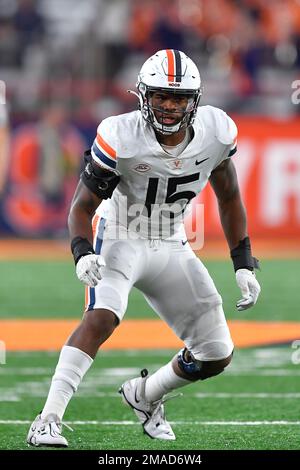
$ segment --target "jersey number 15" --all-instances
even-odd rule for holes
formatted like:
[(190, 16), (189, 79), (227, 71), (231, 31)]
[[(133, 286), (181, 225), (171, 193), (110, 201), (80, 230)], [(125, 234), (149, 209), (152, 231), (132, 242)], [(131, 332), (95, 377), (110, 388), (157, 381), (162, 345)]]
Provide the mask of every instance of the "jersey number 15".
[[(166, 198), (164, 203), (171, 204), (175, 203), (177, 201), (184, 199), (186, 200), (186, 205), (196, 196), (196, 192), (188, 190), (176, 192), (178, 186), (188, 184), (197, 181), (199, 178), (200, 172), (185, 176), (175, 177), (168, 178)], [(159, 178), (150, 178), (147, 191), (145, 205), (147, 209), (149, 218), (151, 215), (151, 206), (155, 204), (159, 182)], [(185, 208), (181, 211), (183, 212)]]

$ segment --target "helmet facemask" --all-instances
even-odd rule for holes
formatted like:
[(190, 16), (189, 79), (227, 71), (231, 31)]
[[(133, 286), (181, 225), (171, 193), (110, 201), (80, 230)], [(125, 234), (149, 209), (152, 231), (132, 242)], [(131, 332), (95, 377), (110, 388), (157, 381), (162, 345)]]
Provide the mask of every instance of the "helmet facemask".
[[(148, 86), (142, 82), (140, 82), (137, 87), (139, 92), (140, 104), (141, 111), (144, 119), (158, 132), (165, 135), (170, 135), (188, 127), (193, 123), (201, 95), (201, 90), (175, 90), (167, 88), (152, 87)], [(157, 107), (153, 107), (152, 102), (152, 96), (154, 92), (162, 92), (177, 95), (175, 94), (185, 95), (188, 99), (185, 109), (179, 109), (175, 111), (165, 111)], [(177, 123), (173, 125), (164, 124), (163, 119), (160, 123), (155, 116), (155, 111), (157, 111), (163, 115), (182, 114), (181, 120)]]

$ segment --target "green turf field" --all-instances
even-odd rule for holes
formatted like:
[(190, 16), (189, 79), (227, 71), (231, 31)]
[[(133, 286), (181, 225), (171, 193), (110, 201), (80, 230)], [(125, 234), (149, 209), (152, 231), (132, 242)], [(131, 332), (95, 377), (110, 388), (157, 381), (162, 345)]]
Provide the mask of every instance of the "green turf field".
[[(104, 352), (100, 354), (67, 411), (65, 419), (75, 431), (64, 430), (71, 449), (141, 449), (286, 449), (300, 449), (300, 393), (299, 388), (300, 366), (291, 362), (292, 349), (288, 347), (276, 347), (236, 351), (233, 363), (224, 374), (201, 383), (196, 383), (182, 389), (184, 395), (166, 403), (167, 414), (178, 439), (172, 442), (162, 442), (145, 437), (130, 408), (123, 405), (117, 390), (123, 380), (137, 375), (141, 367), (147, 367), (151, 373), (161, 365), (167, 362), (174, 352), (170, 351), (143, 352), (139, 351), (115, 352)], [(30, 422), (42, 407), (49, 385), (49, 380), (57, 359), (57, 353), (9, 353), (6, 365), (0, 366), (1, 381), (0, 390), (0, 449), (27, 449), (24, 439)]]
[[(175, 351), (143, 351), (101, 352), (68, 409), (64, 419), (75, 429), (73, 433), (66, 429), (65, 434), (69, 440), (71, 449), (228, 449), (300, 449), (300, 364), (293, 364), (291, 358), (294, 351), (290, 345), (268, 348), (236, 350), (232, 364), (224, 374), (201, 383), (194, 384), (182, 390), (185, 396), (169, 401), (166, 405), (168, 419), (172, 422), (177, 438), (176, 442), (166, 443), (152, 440), (144, 436), (131, 410), (123, 405), (117, 392), (118, 388), (125, 379), (136, 376), (141, 368), (147, 367), (151, 373), (169, 360)], [(1, 279), (0, 298), (1, 318), (80, 318), (83, 305), (83, 288), (76, 279), (72, 262), (41, 262), (0, 262)], [(26, 449), (25, 438), (29, 424), (43, 406), (53, 371), (57, 361), (57, 353), (24, 353), (7, 353), (7, 363), (0, 366), (0, 449)], [(279, 261), (263, 261), (263, 271), (257, 274), (262, 285), (262, 295), (256, 308), (243, 312), (236, 312), (233, 305), (239, 296), (230, 262), (205, 262), (223, 298), (227, 317), (232, 319), (261, 320), (299, 320), (299, 260)], [(139, 293), (134, 290), (130, 299), (127, 318), (155, 317)]]
[[(0, 295), (0, 318), (80, 318), (82, 313), (84, 298), (84, 290), (75, 275), (72, 261), (43, 261), (23, 262), (11, 261), (0, 263), (1, 280)], [(262, 320), (300, 320), (299, 312), (300, 296), (299, 282), (300, 276), (299, 260), (269, 260), (262, 263), (262, 271), (257, 275), (262, 287), (262, 291), (259, 301), (255, 308), (243, 313), (237, 312), (234, 307), (235, 303), (240, 297), (240, 293), (236, 284), (231, 262), (232, 261), (213, 261), (205, 262), (224, 300), (224, 308), (228, 318)], [(156, 317), (144, 300), (141, 294), (133, 290), (125, 318), (137, 318)]]

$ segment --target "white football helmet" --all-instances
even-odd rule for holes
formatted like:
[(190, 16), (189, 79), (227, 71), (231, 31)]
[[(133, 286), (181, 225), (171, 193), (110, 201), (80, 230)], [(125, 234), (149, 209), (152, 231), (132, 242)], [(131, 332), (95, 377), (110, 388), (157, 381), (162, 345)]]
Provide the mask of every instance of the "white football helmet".
[[(201, 79), (198, 69), (194, 62), (182, 52), (177, 50), (168, 49), (158, 51), (145, 62), (141, 68), (136, 86), (138, 90), (138, 97), (143, 118), (158, 132), (169, 135), (174, 133), (189, 126), (193, 123), (202, 92)], [(161, 112), (163, 111), (153, 107), (151, 101), (152, 93), (156, 91), (162, 91), (176, 94), (187, 95), (188, 99), (188, 103), (184, 111), (183, 116), (180, 122), (173, 125), (168, 125), (158, 122), (153, 111), (155, 109)]]

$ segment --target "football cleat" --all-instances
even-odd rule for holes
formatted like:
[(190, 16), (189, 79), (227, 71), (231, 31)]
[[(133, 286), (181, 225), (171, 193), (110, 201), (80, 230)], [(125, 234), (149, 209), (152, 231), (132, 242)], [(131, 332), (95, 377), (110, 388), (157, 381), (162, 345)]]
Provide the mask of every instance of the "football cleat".
[[(27, 437), (27, 443), (33, 446), (39, 447), (40, 446), (63, 447), (68, 447), (68, 443), (65, 437), (61, 435), (62, 427), (62, 423), (56, 415), (52, 414), (49, 415), (44, 419), (41, 418), (41, 413), (35, 419), (32, 424), (29, 430)], [(65, 425), (66, 426), (69, 428), (69, 426)]]
[(163, 403), (172, 397), (166, 397), (154, 402), (147, 402), (145, 395), (145, 383), (149, 372), (144, 368), (141, 372), (141, 377), (136, 378), (126, 381), (119, 390), (119, 392), (122, 396), (123, 403), (131, 407), (141, 423), (145, 434), (154, 439), (169, 440), (175, 440), (176, 438), (172, 429), (165, 417), (164, 407)]

